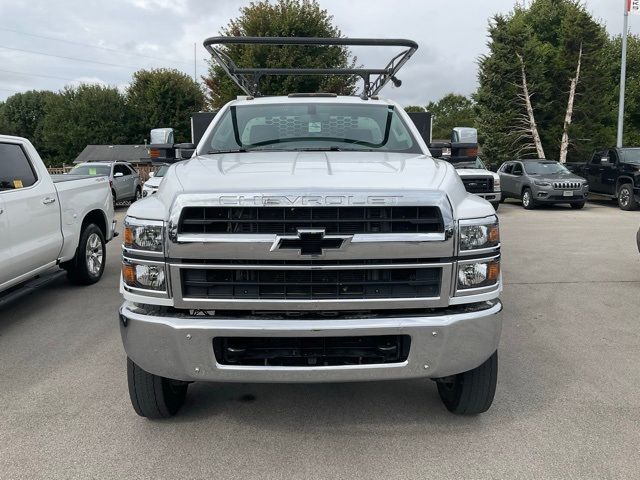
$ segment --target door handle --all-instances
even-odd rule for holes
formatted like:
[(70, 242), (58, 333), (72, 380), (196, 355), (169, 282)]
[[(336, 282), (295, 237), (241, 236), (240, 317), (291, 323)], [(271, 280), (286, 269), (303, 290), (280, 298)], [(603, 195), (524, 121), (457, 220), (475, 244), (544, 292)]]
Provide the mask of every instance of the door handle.
[(54, 203), (56, 201), (55, 198), (51, 197), (47, 197), (42, 200), (42, 203), (46, 205), (49, 204)]

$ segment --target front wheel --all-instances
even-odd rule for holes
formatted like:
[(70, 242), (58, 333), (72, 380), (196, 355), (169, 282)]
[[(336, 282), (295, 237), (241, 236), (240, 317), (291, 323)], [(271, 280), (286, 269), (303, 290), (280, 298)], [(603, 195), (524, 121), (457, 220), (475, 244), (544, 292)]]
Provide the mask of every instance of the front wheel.
[(498, 355), (496, 350), (491, 357), (478, 367), (463, 373), (437, 380), (438, 392), (443, 403), (449, 411), (456, 414), (469, 415), (483, 413), (489, 409), (494, 399), (497, 381), (498, 361)]
[(137, 187), (136, 190), (135, 195), (134, 202), (140, 200), (142, 197), (142, 191), (140, 187)]
[(79, 285), (89, 285), (98, 282), (101, 278), (104, 272), (106, 256), (105, 241), (103, 232), (94, 224), (87, 224), (81, 232), (80, 238), (75, 257), (64, 266), (67, 271), (67, 275), (70, 282)]
[(128, 388), (131, 402), (134, 409), (138, 415), (151, 419), (167, 418), (175, 415), (184, 403), (188, 387), (187, 383), (177, 381), (155, 375), (145, 371), (127, 357), (127, 368)]
[(533, 209), (535, 208), (535, 204), (531, 190), (529, 188), (525, 188), (522, 194), (522, 203), (524, 208), (527, 209)]
[(618, 201), (619, 208), (626, 211), (636, 210), (638, 206), (634, 196), (633, 188), (632, 184), (627, 183), (620, 186), (617, 197)]
[(581, 202), (579, 203), (573, 203), (571, 204), (571, 208), (576, 209), (580, 209), (584, 208), (585, 204), (585, 202)]

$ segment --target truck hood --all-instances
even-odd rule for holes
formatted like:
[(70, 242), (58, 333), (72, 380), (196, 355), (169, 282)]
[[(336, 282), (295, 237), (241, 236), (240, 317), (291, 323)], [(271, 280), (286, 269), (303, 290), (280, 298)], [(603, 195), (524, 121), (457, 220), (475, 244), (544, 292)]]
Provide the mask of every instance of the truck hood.
[(177, 179), (185, 192), (194, 193), (261, 191), (320, 191), (362, 191), (437, 190), (446, 176), (447, 165), (443, 162), (424, 155), (375, 152), (255, 152), (251, 153), (234, 153), (197, 156), (176, 165)]

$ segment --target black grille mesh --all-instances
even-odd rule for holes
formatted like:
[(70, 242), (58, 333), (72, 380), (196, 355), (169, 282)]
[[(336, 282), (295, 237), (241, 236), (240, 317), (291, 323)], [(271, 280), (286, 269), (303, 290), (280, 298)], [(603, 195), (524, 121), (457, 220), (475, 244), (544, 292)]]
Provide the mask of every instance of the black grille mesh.
[(424, 206), (382, 207), (369, 207), (187, 207), (183, 209), (179, 225), (179, 233), (226, 233), (249, 234), (296, 234), (299, 228), (324, 228), (326, 234), (398, 233), (437, 233), (445, 231), (442, 216), (438, 207)]
[(470, 193), (484, 193), (493, 192), (493, 178), (485, 177), (463, 177), (462, 180), (466, 190)]
[(333, 299), (417, 298), (439, 296), (440, 288), (441, 268), (368, 269), (330, 270), (295, 270), (201, 269), (181, 268), (182, 294), (184, 298), (207, 299), (251, 299), (310, 300)]

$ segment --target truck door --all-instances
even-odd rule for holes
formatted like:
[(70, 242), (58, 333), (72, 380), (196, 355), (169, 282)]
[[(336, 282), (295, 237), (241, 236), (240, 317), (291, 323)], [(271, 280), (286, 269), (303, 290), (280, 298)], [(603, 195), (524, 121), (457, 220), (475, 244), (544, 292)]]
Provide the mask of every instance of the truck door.
[(618, 152), (614, 149), (610, 149), (607, 156), (608, 162), (602, 164), (601, 177), (602, 189), (603, 193), (613, 195), (617, 194), (616, 190), (618, 175), (619, 177), (620, 160), (618, 157)]
[(602, 174), (604, 170), (604, 165), (603, 158), (607, 157), (607, 150), (599, 150), (594, 153), (590, 161), (585, 165), (585, 176), (589, 184), (589, 190), (598, 193), (605, 193), (602, 178)]
[(0, 185), (0, 287), (4, 283), (10, 280), (8, 271), (11, 261), (12, 263), (11, 249), (11, 245), (9, 237), (8, 216), (4, 205), (2, 192), (4, 191)]
[(49, 265), (54, 265), (62, 248), (62, 237), (57, 193), (51, 179), (39, 158), (28, 159), (26, 147), (19, 143), (0, 143), (0, 181), (5, 220), (8, 224), (9, 240), (11, 247), (11, 259), (7, 275), (11, 280)]

